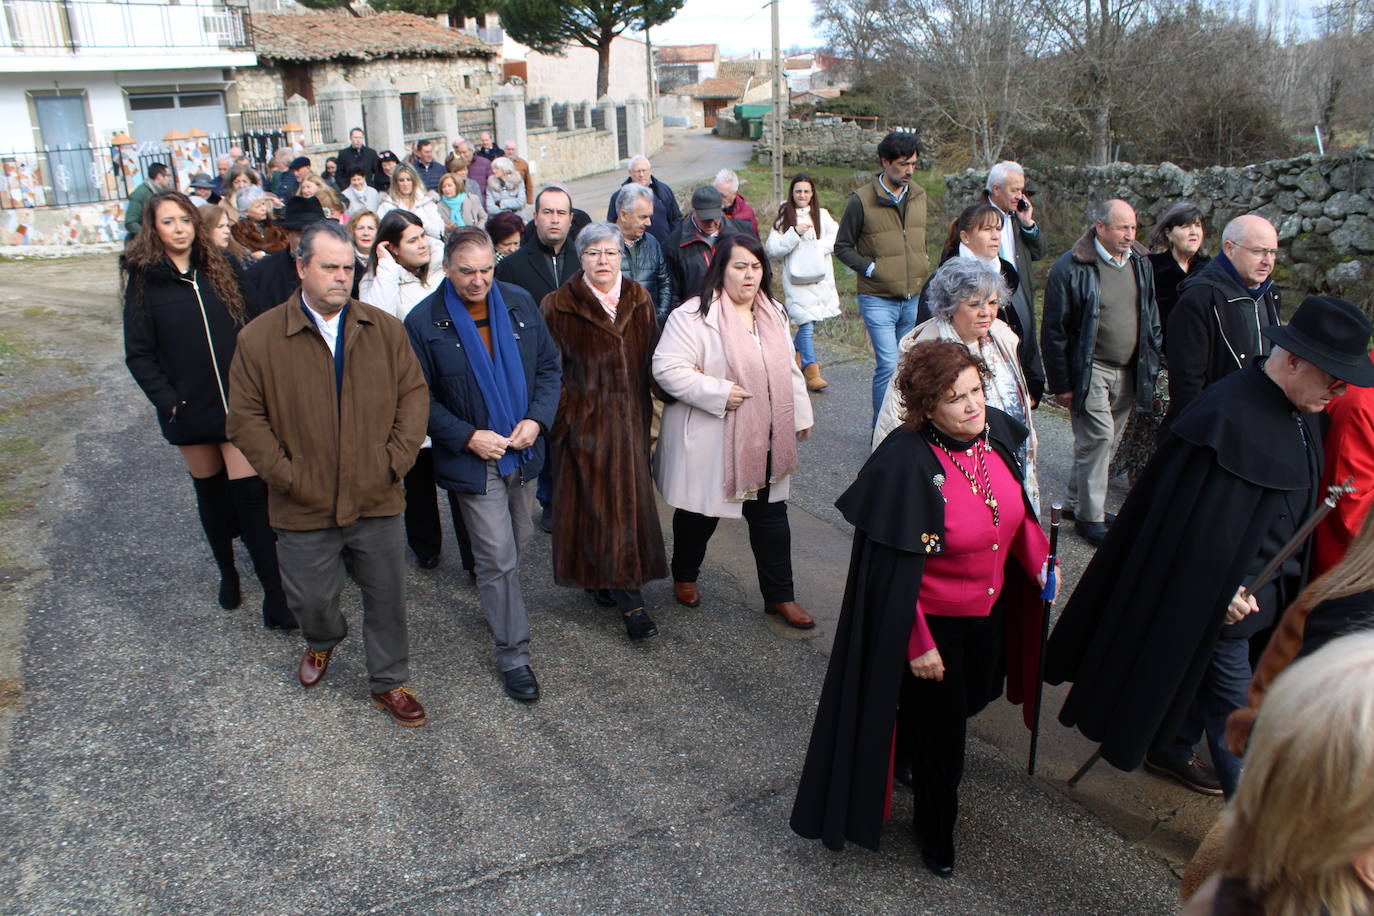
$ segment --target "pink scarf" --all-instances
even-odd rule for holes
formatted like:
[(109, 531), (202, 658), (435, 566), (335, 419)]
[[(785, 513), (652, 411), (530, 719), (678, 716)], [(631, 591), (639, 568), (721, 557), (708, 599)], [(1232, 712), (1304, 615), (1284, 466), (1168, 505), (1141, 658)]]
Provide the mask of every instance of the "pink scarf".
[(618, 304), (622, 290), (622, 274), (617, 273), (615, 283), (611, 291), (604, 293), (591, 284), (584, 271), (583, 276), (584, 283), (614, 322), (617, 316)]
[[(717, 313), (727, 368), (727, 378), (753, 395), (732, 411), (726, 411), (724, 430), (724, 491), (726, 500), (742, 502), (754, 498), (765, 485), (777, 482), (799, 468), (791, 371), (794, 360), (787, 323), (776, 306), (760, 292), (753, 307), (756, 340), (729, 300), (719, 293), (709, 306)], [(771, 452), (771, 476), (768, 471)]]

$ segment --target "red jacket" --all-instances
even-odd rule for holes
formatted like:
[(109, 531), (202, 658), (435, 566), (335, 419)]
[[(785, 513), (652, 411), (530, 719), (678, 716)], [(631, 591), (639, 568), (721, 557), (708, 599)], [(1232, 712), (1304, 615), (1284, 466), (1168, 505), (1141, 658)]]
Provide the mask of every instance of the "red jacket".
[(1343, 396), (1333, 399), (1326, 409), (1331, 423), (1324, 443), (1325, 463), (1321, 481), (1320, 497), (1324, 498), (1328, 486), (1353, 476), (1356, 492), (1343, 497), (1316, 529), (1314, 540), (1315, 553), (1312, 579), (1338, 564), (1361, 527), (1374, 499), (1374, 388), (1358, 388), (1350, 386)]
[(735, 199), (731, 206), (723, 208), (725, 215), (739, 222), (747, 224), (751, 227), (755, 236), (759, 237), (759, 230), (755, 211), (742, 194), (737, 192)]

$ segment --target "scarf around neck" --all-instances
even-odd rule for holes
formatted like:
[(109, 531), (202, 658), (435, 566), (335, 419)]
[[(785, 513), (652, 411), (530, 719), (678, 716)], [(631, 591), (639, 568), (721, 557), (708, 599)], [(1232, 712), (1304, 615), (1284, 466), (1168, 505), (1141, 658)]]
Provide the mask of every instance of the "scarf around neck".
[[(454, 289), (451, 281), (446, 278), (442, 284), (444, 305), (467, 355), (474, 377), (487, 408), (489, 429), (508, 438), (528, 410), (528, 394), (523, 367), (515, 340), (509, 313), (496, 283), (492, 284), (487, 300), (492, 350), (489, 354), (472, 317)], [(517, 453), (508, 450), (497, 462), (498, 471), (503, 477), (511, 473), (531, 457), (531, 451), (527, 449)]]
[(787, 324), (770, 300), (759, 292), (752, 307), (755, 331), (753, 335), (728, 298), (718, 292), (710, 306), (717, 313), (727, 369), (727, 378), (752, 394), (737, 409), (726, 412), (724, 430), (724, 496), (729, 501), (742, 502), (754, 498), (764, 486), (776, 483), (799, 468), (792, 373), (794, 359)]

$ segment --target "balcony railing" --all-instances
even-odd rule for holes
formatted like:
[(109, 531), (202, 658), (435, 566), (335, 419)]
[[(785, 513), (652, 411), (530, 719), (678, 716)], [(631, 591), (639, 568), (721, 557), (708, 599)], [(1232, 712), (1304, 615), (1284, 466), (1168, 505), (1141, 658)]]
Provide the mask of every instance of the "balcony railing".
[(188, 0), (177, 4), (115, 0), (4, 0), (0, 24), (0, 56), (47, 54), (78, 54), (99, 55), (116, 52), (170, 50), (248, 50), (252, 48), (247, 9), (212, 0)]

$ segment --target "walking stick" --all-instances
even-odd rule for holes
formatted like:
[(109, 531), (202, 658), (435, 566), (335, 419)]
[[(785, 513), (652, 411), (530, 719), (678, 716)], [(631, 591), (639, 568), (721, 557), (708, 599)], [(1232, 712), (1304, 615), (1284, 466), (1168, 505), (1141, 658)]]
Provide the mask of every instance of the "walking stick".
[(1035, 775), (1044, 680), (1045, 655), (1050, 623), (1050, 616), (1057, 583), (1057, 547), (1061, 521), (1062, 505), (1054, 502), (1051, 506), (1050, 519), (1049, 552), (1047, 559), (1046, 583), (1041, 595), (1043, 603), (1038, 662), (1038, 671), (1035, 689), (1035, 704), (1030, 742), (1028, 765), (1028, 775)]
[[(1327, 487), (1327, 494), (1312, 515), (1276, 555), (1249, 584), (1241, 589), (1243, 595), (1252, 595), (1266, 584), (1278, 571), (1282, 565), (1300, 549), (1320, 522), (1336, 505), (1342, 497), (1355, 492), (1353, 476), (1344, 481)], [(1068, 781), (1068, 787), (1073, 788), (1101, 758), (1102, 750), (1100, 746), (1093, 754)]]

